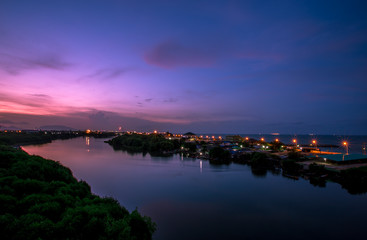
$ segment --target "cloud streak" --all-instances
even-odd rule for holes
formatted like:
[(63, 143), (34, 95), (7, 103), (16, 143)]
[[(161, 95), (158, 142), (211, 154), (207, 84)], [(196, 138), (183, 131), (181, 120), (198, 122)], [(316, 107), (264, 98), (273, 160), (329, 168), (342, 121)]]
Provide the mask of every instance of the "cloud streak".
[(121, 76), (122, 76), (128, 72), (131, 71), (131, 68), (117, 67), (115, 68), (105, 68), (99, 69), (92, 73), (79, 78), (79, 80), (89, 79), (106, 80), (112, 80), (120, 77)]
[(149, 64), (169, 69), (171, 68), (184, 67), (208, 67), (214, 64), (218, 58), (219, 54), (211, 49), (207, 48), (203, 48), (182, 43), (178, 41), (169, 40), (160, 43), (155, 46), (144, 55), (144, 60)]
[(12, 55), (0, 52), (0, 69), (1, 69), (9, 74), (13, 75), (17, 75), (25, 71), (30, 70), (46, 69), (62, 71), (69, 68), (73, 65), (57, 55), (55, 54), (44, 54), (37, 56), (20, 56)]

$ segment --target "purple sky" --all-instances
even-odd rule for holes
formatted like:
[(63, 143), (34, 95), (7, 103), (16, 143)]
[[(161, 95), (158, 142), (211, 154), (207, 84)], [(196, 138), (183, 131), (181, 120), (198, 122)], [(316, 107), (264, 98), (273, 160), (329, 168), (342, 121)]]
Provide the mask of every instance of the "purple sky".
[(266, 133), (367, 134), (367, 1), (167, 1), (122, 1), (116, 0), (80, 1), (1, 0), (0, 5), (0, 124), (2, 128), (13, 127), (30, 129), (48, 125), (62, 125), (78, 129), (90, 128), (116, 130), (120, 125), (125, 130), (154, 130), (180, 132), (186, 131), (224, 133)]

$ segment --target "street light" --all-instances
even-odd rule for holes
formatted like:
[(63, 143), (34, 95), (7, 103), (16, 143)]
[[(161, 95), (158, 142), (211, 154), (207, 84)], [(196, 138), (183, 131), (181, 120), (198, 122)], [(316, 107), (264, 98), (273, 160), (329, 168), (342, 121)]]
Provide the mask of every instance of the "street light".
[(261, 141), (264, 141), (264, 138), (261, 138)]
[(293, 139), (293, 143), (295, 144), (295, 150), (297, 147), (297, 140), (295, 139)]
[(346, 155), (348, 155), (348, 144), (345, 140), (343, 143), (343, 144), (346, 148)]
[(275, 139), (275, 142), (279, 142), (279, 139)]
[[(317, 141), (315, 140), (313, 140), (312, 143), (315, 147), (316, 149), (315, 150), (317, 151)], [(320, 152), (321, 154), (321, 149)]]

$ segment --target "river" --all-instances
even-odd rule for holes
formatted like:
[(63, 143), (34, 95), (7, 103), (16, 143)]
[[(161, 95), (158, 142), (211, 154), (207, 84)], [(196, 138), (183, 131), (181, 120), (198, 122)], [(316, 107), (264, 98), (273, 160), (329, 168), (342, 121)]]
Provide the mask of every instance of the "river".
[(130, 211), (136, 208), (144, 215), (150, 216), (157, 225), (158, 229), (153, 237), (158, 240), (209, 239), (331, 239), (360, 239), (366, 237), (367, 204), (367, 194), (351, 195), (337, 183), (327, 182), (326, 187), (315, 187), (305, 180), (294, 180), (283, 177), (276, 172), (269, 172), (261, 174), (253, 173), (249, 166), (235, 164), (219, 166), (210, 165), (208, 161), (191, 159), (177, 155), (167, 158), (138, 154), (132, 155), (122, 151), (116, 151), (102, 140), (88, 137), (65, 140), (56, 140), (49, 144), (26, 146), (22, 148), (29, 153), (58, 161), (72, 170), (75, 177), (87, 181), (91, 186), (92, 192), (101, 196), (110, 196), (116, 199)]

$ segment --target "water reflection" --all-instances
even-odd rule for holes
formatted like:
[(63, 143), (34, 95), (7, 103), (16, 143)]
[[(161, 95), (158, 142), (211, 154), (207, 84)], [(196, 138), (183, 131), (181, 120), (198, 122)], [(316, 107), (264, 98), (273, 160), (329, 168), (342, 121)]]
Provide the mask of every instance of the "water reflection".
[[(323, 188), (315, 187), (302, 178), (297, 181), (279, 176), (280, 169), (258, 169), (245, 165), (234, 164), (226, 165), (210, 165), (209, 161), (189, 159), (181, 155), (175, 155), (166, 159), (142, 154), (115, 151), (101, 139), (89, 138), (89, 146), (86, 139), (81, 138), (64, 141), (58, 141), (42, 146), (25, 146), (25, 151), (59, 161), (72, 169), (74, 175), (90, 184), (93, 192), (102, 196), (112, 196), (131, 211), (138, 207), (143, 214), (151, 216), (159, 227), (153, 238), (163, 240), (178, 239), (282, 239), (286, 236), (294, 236), (298, 239), (308, 239), (317, 237), (327, 239), (356, 239), (365, 234), (365, 223), (367, 212), (365, 205), (367, 195), (350, 195), (337, 184), (329, 181)], [(89, 153), (85, 152), (86, 147), (91, 148)]]
[(86, 136), (88, 137), (85, 137), (86, 145), (88, 148), (87, 147), (87, 152), (90, 152), (90, 147), (89, 149), (90, 143), (90, 137)]
[(253, 175), (254, 176), (260, 178), (265, 178), (267, 174), (267, 169), (261, 168), (251, 167), (251, 171)]

